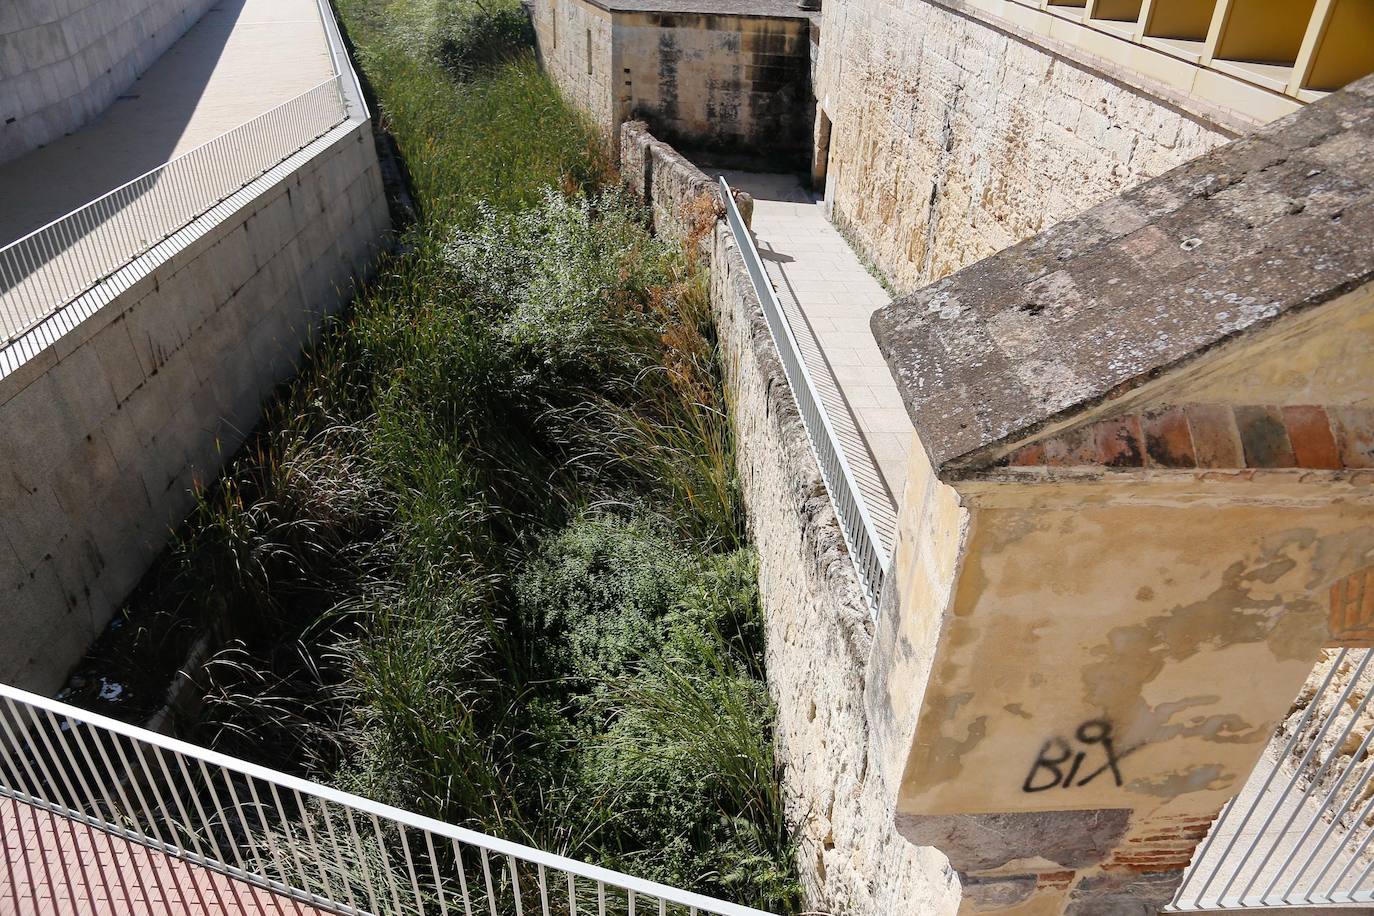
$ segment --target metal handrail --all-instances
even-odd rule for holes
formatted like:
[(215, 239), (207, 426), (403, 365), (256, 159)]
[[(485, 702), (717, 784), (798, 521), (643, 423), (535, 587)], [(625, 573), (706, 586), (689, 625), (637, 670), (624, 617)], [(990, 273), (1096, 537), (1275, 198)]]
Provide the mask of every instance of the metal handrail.
[(646, 916), (685, 913), (719, 916), (769, 916), (766, 912), (660, 884), (469, 830), (279, 772), (0, 683), (0, 797), (12, 798), (293, 899), (350, 916), (463, 912), (570, 914), (582, 911)]
[(359, 113), (353, 118), (359, 122), (369, 120), (371, 116), (362, 88), (361, 82), (351, 62), (338, 22), (331, 5), (331, 0), (317, 0), (319, 10), (330, 52), (331, 60), (336, 74), (341, 80), (341, 86), (346, 108), (357, 107)]
[(889, 558), (868, 510), (841, 443), (819, 395), (792, 329), (766, 273), (751, 233), (742, 219), (728, 183), (723, 176), (718, 180), (729, 224), (756, 292), (816, 457), (856, 571), (872, 613), (876, 614)]
[(0, 249), (0, 319), (5, 333), (3, 345), (9, 345), (54, 314), (347, 120), (338, 74), (265, 113), (153, 169)]
[[(1374, 658), (1369, 651), (1341, 649), (1307, 701), (1306, 707), (1284, 742), (1281, 728), (1239, 795), (1227, 804), (1198, 848), (1167, 912), (1282, 907), (1335, 907), (1374, 903), (1374, 794), (1369, 789), (1374, 776), (1374, 732), (1365, 720), (1374, 692), (1368, 689), (1366, 675)], [(1360, 742), (1352, 754), (1348, 747), (1358, 736)], [(1344, 675), (1344, 685), (1336, 682), (1337, 673)], [(1363, 736), (1353, 734), (1363, 722)]]

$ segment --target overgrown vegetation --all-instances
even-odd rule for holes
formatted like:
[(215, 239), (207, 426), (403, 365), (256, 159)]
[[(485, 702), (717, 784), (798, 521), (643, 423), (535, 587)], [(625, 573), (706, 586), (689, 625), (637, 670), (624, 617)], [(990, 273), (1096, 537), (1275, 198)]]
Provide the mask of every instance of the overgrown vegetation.
[(509, 0), (340, 0), (341, 13), (409, 171), (421, 216), (373, 283), (326, 336), (245, 452), (203, 498), (174, 553), (128, 615), (136, 649), (163, 651), (153, 633), (216, 631), (200, 740), (439, 818), (782, 913), (800, 906), (770, 730), (754, 559), (745, 539), (705, 281), (690, 259), (647, 234), (639, 207), (619, 193), (600, 135), (561, 98), (528, 54), (528, 22)]

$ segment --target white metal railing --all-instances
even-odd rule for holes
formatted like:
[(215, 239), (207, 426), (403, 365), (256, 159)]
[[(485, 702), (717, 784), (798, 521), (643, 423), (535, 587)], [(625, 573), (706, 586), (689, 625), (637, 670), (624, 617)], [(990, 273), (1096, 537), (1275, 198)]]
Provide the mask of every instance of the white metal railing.
[(336, 75), (281, 105), (115, 189), (0, 250), (0, 326), (6, 346), (73, 301), (348, 119), (341, 82), (344, 76)]
[(1284, 907), (1305, 909), (1374, 903), (1374, 748), (1374, 727), (1367, 714), (1374, 693), (1370, 651), (1343, 649), (1336, 655), (1295, 725), (1282, 727), (1242, 791), (1226, 806), (1199, 847), (1169, 911)]
[(602, 916), (769, 916), (764, 912), (669, 887), (464, 829), (252, 764), (0, 684), (0, 797), (9, 797), (312, 906), (343, 914), (463, 914), (573, 916), (580, 912)]
[(857, 574), (872, 612), (876, 614), (889, 558), (869, 512), (840, 440), (822, 402), (795, 336), (766, 272), (749, 228), (745, 225), (728, 184), (722, 176), (719, 181), (729, 224), (757, 294), (833, 504)]

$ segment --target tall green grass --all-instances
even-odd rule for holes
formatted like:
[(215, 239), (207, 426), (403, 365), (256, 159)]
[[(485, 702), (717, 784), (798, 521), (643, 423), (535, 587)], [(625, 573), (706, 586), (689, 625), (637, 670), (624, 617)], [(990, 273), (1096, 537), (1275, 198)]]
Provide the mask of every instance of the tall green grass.
[(207, 667), (201, 738), (225, 749), (443, 819), (780, 912), (796, 911), (800, 900), (771, 734), (754, 559), (745, 541), (730, 429), (704, 278), (691, 258), (650, 236), (637, 205), (619, 193), (601, 135), (563, 99), (526, 53), (471, 51), (471, 35), (508, 34), (509, 10), (434, 0), (340, 0), (340, 9), (383, 117), (403, 155), (421, 215), (370, 285), (330, 331), (221, 482), (205, 493), (174, 554), (132, 614), (192, 621), (221, 647)]

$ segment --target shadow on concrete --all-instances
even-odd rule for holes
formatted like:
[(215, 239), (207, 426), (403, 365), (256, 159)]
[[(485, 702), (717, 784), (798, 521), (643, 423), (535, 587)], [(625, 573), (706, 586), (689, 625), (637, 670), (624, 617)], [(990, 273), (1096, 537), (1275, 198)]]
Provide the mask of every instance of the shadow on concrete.
[(198, 107), (248, 0), (222, 0), (213, 6), (100, 116), (77, 131), (0, 167), (0, 248), (169, 161)]

